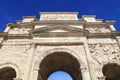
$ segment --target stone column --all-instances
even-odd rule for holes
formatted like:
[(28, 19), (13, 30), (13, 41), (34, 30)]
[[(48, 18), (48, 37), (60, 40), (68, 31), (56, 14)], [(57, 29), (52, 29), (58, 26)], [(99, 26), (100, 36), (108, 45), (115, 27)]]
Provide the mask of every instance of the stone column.
[[(39, 72), (38, 74), (39, 69), (40, 68), (36, 69), (31, 73), (30, 80), (37, 80), (38, 78), (38, 76)], [(42, 79), (39, 74), (39, 80), (43, 80)], [(33, 70), (33, 69), (32, 68), (32, 70)]]
[(31, 72), (32, 64), (34, 55), (35, 47), (36, 45), (32, 43), (31, 48), (29, 52), (29, 55), (27, 60), (27, 64), (24, 65), (26, 65), (24, 77), (23, 79), (25, 80), (29, 80)]
[(88, 66), (89, 73), (91, 80), (98, 80), (97, 76), (95, 76), (95, 73), (92, 65), (91, 64), (92, 58), (90, 54), (90, 52), (87, 41), (87, 38), (85, 38), (84, 43), (84, 47), (86, 52), (84, 53), (86, 53), (86, 57)]

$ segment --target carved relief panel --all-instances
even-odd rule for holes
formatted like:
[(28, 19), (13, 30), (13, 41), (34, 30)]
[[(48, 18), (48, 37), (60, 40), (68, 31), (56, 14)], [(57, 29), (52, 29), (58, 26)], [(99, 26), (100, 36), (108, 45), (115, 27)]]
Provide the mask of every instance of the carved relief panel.
[(10, 30), (9, 33), (10, 34), (29, 34), (29, 32), (30, 28), (14, 28)]
[(111, 32), (110, 29), (103, 27), (89, 27), (91, 28), (86, 28), (86, 30), (87, 30), (91, 33), (107, 33)]
[(120, 62), (120, 49), (117, 43), (91, 43), (90, 45), (89, 43), (89, 48), (93, 61), (91, 61), (91, 62), (98, 77), (103, 76), (102, 71), (102, 69), (103, 65), (110, 62), (110, 63), (114, 63), (112, 62), (116, 63)]

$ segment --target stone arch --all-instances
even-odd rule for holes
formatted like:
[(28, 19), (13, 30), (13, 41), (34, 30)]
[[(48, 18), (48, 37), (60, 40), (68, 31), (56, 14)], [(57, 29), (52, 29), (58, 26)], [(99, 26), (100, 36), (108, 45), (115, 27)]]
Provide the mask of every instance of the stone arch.
[(45, 57), (50, 54), (54, 53), (55, 52), (65, 52), (75, 57), (78, 61), (81, 66), (80, 68), (84, 71), (87, 67), (86, 66), (84, 62), (84, 61), (81, 60), (79, 55), (77, 54), (78, 53), (73, 50), (66, 48), (52, 48), (54, 49), (50, 49), (46, 51), (45, 51), (42, 53), (41, 54), (39, 58), (39, 62), (40, 60), (39, 65), (44, 58)]
[[(73, 51), (68, 49), (62, 48), (55, 48), (47, 51), (43, 54), (40, 56), (42, 57), (39, 68), (40, 68), (38, 74), (38, 79), (36, 80), (47, 80), (47, 77), (52, 73), (55, 71), (59, 71), (59, 70), (68, 72), (71, 76), (72, 76), (73, 80), (82, 80), (82, 74), (80, 69), (81, 67), (81, 62), (83, 66), (83, 64), (79, 58), (78, 58), (79, 56)], [(54, 63), (53, 64), (53, 65), (50, 64)], [(54, 57), (53, 59), (51, 58)]]
[(120, 65), (119, 65), (116, 63), (108, 63), (104, 65), (102, 69), (102, 71), (103, 75), (107, 78), (104, 80), (120, 80)]
[(6, 63), (4, 64), (0, 64), (0, 69), (8, 67), (13, 68), (16, 72), (16, 78), (20, 78), (21, 76), (20, 77), (20, 72), (21, 72), (19, 68), (16, 64), (10, 63)]
[(16, 72), (13, 68), (9, 67), (5, 67), (1, 69), (0, 70), (0, 80), (12, 80), (16, 78)]

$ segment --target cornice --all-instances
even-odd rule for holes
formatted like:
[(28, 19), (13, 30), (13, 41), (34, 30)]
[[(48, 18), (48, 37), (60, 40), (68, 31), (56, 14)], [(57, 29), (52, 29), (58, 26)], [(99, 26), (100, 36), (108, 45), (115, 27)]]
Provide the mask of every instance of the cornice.
[(78, 12), (40, 12), (40, 16), (42, 14), (77, 14), (78, 16)]
[(84, 15), (83, 14), (82, 19), (87, 18), (96, 18), (96, 15)]
[(87, 37), (90, 38), (113, 38), (115, 37), (111, 34), (113, 33), (91, 33), (87, 34)]
[(112, 31), (112, 34), (115, 36), (120, 36), (120, 31)]
[(85, 25), (106, 25), (106, 23), (102, 22), (86, 22)]
[(4, 37), (8, 35), (8, 33), (6, 32), (2, 32), (4, 33), (0, 33), (0, 37)]
[(36, 20), (36, 16), (24, 16), (21, 18), (25, 19), (28, 18), (32, 18)]
[(108, 20), (107, 19), (106, 24), (111, 25), (115, 25), (113, 24), (117, 21), (113, 20)]
[(16, 20), (17, 25), (18, 24), (22, 23), (22, 20)]
[(51, 33), (45, 33), (33, 34), (33, 37), (81, 37), (86, 35), (83, 33), (78, 32), (74, 33), (65, 32), (59, 33), (61, 32), (53, 32)]
[(84, 20), (34, 20), (36, 21), (28, 22), (22, 22), (18, 24), (10, 23), (7, 24), (7, 26), (12, 27), (33, 27), (35, 25), (65, 25), (63, 24), (68, 25), (84, 25), (85, 27), (89, 26), (87, 27), (92, 26), (107, 26), (114, 23), (114, 21), (98, 22), (87, 22)]
[(32, 36), (30, 35), (20, 34), (22, 35), (18, 34), (9, 34), (7, 37), (7, 39), (32, 39)]
[(16, 25), (13, 23), (7, 23), (6, 26), (9, 27), (14, 27)]
[(38, 45), (43, 46), (63, 46), (66, 45), (64, 46), (77, 45), (83, 45), (83, 42), (60, 42), (54, 43), (56, 42), (51, 42), (45, 43), (33, 42), (37, 47), (37, 45), (40, 46)]
[(14, 24), (14, 26), (10, 26), (8, 27), (15, 28), (33, 28), (33, 24), (29, 23), (21, 23), (19, 24)]
[(76, 25), (81, 24), (82, 25), (86, 22), (83, 20), (42, 20), (38, 21), (34, 21), (31, 23), (36, 24), (71, 24)]

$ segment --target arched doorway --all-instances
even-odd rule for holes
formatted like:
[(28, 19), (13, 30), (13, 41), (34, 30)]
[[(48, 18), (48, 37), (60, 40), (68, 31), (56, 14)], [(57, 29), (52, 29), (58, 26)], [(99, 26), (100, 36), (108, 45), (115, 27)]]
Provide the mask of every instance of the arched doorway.
[(53, 53), (48, 55), (44, 58), (40, 64), (39, 69), (40, 67), (38, 74), (38, 79), (36, 80), (47, 80), (47, 79), (51, 73), (55, 72), (56, 71), (64, 71), (70, 74), (73, 79), (74, 80), (82, 80), (81, 70), (80, 69), (80, 65), (78, 61), (75, 57), (70, 54), (66, 52), (55, 52)]
[(0, 69), (0, 80), (14, 80), (15, 77), (16, 79), (16, 72), (13, 68), (9, 67), (5, 67), (5, 68)]

